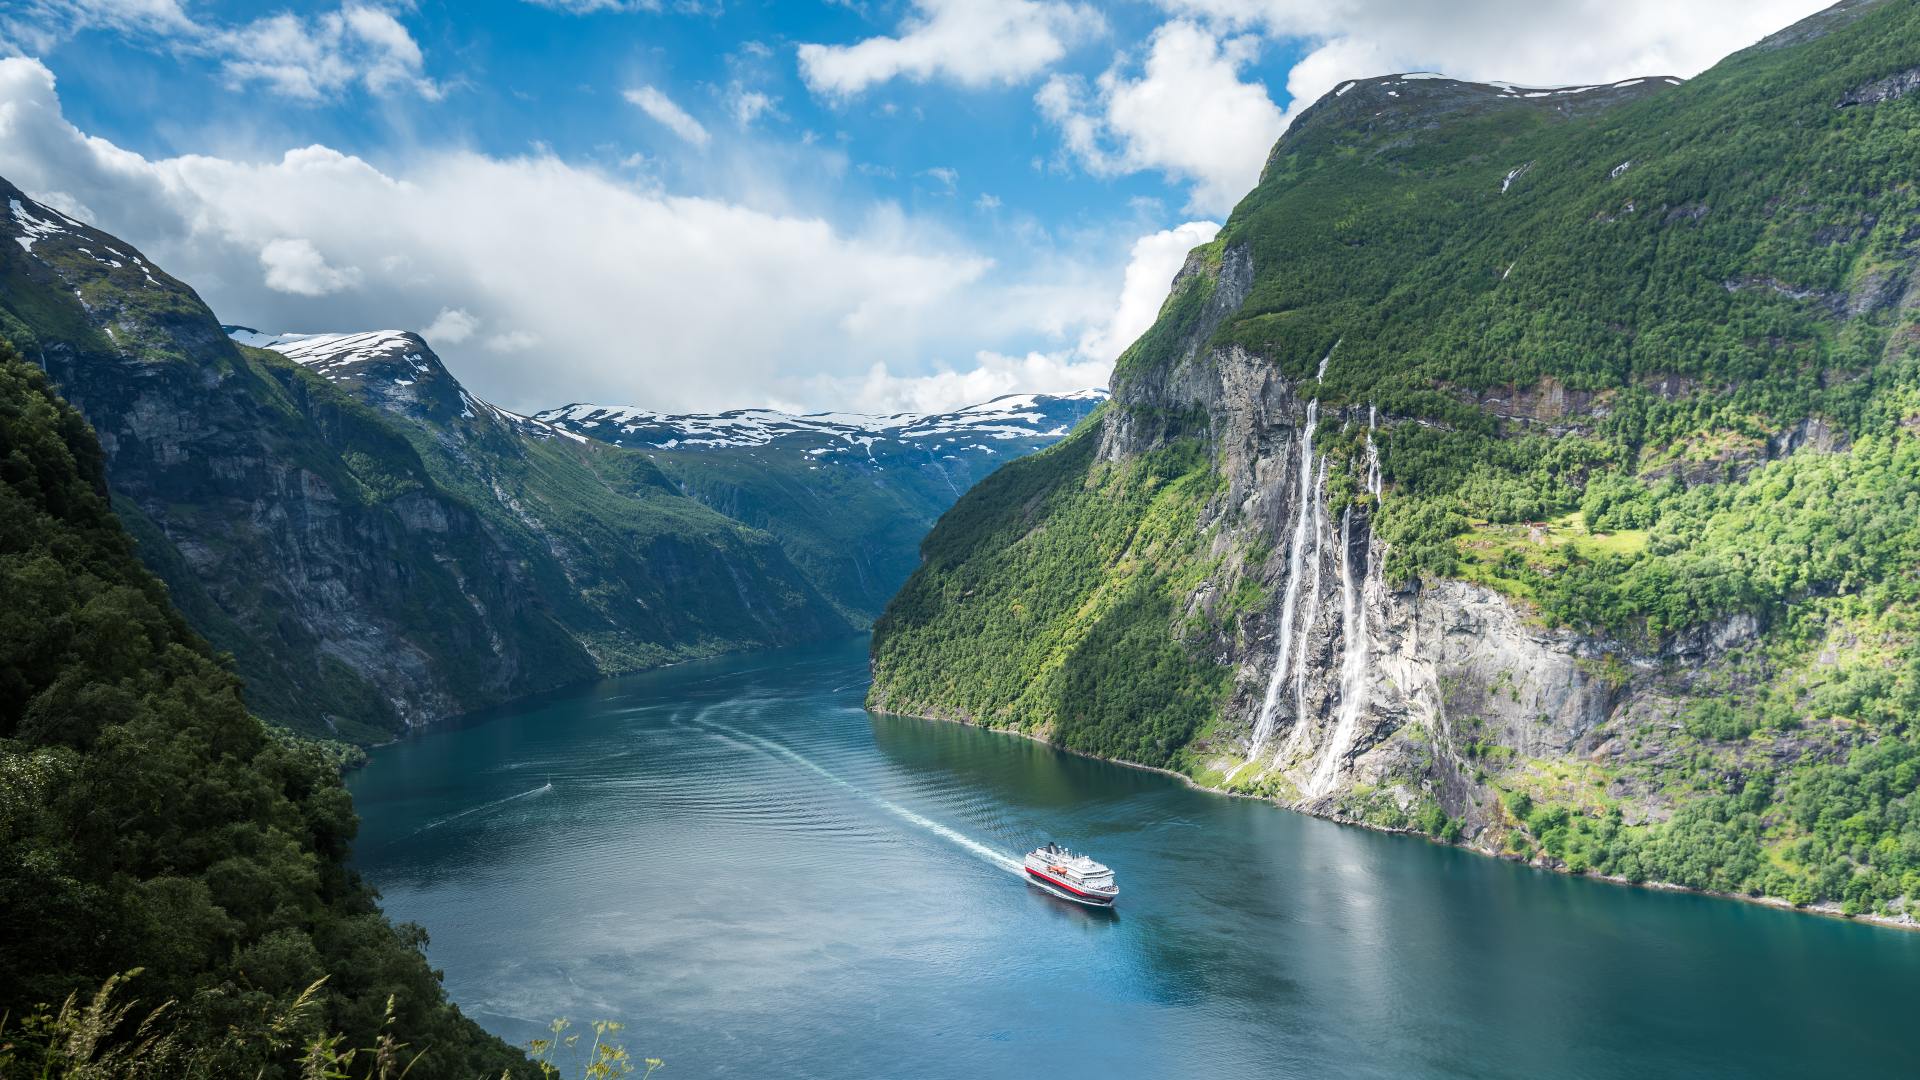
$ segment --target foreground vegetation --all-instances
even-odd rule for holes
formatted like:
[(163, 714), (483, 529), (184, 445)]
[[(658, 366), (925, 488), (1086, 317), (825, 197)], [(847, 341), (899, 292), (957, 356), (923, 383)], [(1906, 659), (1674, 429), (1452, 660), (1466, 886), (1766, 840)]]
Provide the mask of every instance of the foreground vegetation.
[[(0, 597), (0, 812), (0, 1009), (18, 1024), (56, 1022), (49, 1004), (99, 994), (89, 1023), (101, 1048), (162, 1042), (203, 1076), (296, 1076), (316, 1039), (336, 1048), (403, 1044), (423, 1053), (408, 1075), (426, 1080), (533, 1072), (525, 1057), (483, 1032), (450, 1003), (422, 953), (424, 930), (390, 923), (345, 860), (358, 823), (333, 763), (319, 747), (274, 734), (245, 710), (238, 681), (170, 605), (165, 588), (142, 566), (107, 499), (101, 448), (80, 415), (52, 393), (44, 375), (0, 343)], [(122, 999), (171, 1003), (157, 1020), (137, 1021)], [(41, 1074), (14, 1038), (13, 1075)], [(40, 1029), (47, 1046), (81, 1029)]]
[[(84, 1002), (76, 991), (56, 1009), (41, 1005), (23, 1017), (0, 1016), (0, 1077), (43, 1080), (199, 1080), (229, 1075), (219, 1060), (233, 1049), (196, 1046), (180, 1038), (170, 1015), (179, 1003), (171, 1001), (145, 1014), (120, 994), (125, 982), (141, 974), (138, 970), (111, 977)], [(233, 1033), (233, 1039), (256, 1039), (260, 1056), (285, 1060), (301, 1080), (402, 1080), (420, 1066), (430, 1050), (410, 1046), (393, 1034), (394, 1002), (389, 998), (383, 1029), (371, 1045), (353, 1046), (340, 1034), (312, 1034), (324, 978), (317, 981), (259, 1030)], [(535, 1040), (528, 1045), (532, 1074), (545, 1080), (557, 1080), (565, 1074), (556, 1059), (578, 1062), (580, 1080), (610, 1080), (640, 1072), (645, 1080), (665, 1063), (652, 1057), (636, 1064), (618, 1038), (623, 1026), (611, 1021), (594, 1021), (590, 1043), (563, 1018), (549, 1025), (553, 1038)], [(498, 1080), (513, 1080), (511, 1069), (502, 1071)]]

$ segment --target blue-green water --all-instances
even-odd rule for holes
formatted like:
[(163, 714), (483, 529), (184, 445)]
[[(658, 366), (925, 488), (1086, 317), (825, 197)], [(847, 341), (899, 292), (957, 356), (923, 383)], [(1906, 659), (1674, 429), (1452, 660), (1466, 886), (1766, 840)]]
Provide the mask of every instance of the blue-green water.
[[(381, 750), (351, 782), (363, 821), (357, 860), (396, 918), (424, 923), (453, 998), (490, 1029), (517, 1042), (539, 1035), (550, 1017), (622, 1019), (631, 1049), (667, 1059), (672, 1075), (967, 1078), (1061, 1075), (1104, 1077), (1556, 1077), (1920, 1075), (1920, 935), (1717, 900), (1581, 881), (1193, 790), (1169, 777), (1070, 756), (1016, 737), (863, 711), (865, 639), (699, 664), (603, 684)], [(1124, 893), (1116, 913), (1089, 912), (1037, 892), (1001, 862), (1050, 838), (1084, 848), (1115, 867)]]

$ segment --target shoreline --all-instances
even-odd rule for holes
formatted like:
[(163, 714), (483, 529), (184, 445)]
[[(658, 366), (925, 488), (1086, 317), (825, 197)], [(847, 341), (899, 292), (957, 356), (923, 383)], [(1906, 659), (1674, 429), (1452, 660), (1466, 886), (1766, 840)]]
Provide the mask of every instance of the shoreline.
[(1269, 797), (1203, 784), (1186, 773), (1064, 747), (1032, 732), (983, 724), (967, 719), (909, 713), (869, 707), (867, 711), (909, 719), (957, 724), (989, 732), (1023, 738), (1061, 752), (1084, 758), (1176, 778), (1192, 789), (1225, 797), (1265, 802), (1282, 811), (1383, 834), (1405, 836), (1546, 873), (1623, 887), (1687, 894), (1746, 903), (1791, 912), (1909, 932), (1920, 932), (1920, 920), (1898, 918), (1869, 913), (1847, 915), (1835, 905), (1798, 905), (1778, 897), (1748, 895), (1696, 888), (1669, 882), (1643, 881), (1638, 883), (1620, 876), (1588, 872), (1577, 874), (1540, 862), (1527, 860), (1461, 843), (1447, 843), (1415, 829), (1384, 827), (1336, 814), (1302, 809)]

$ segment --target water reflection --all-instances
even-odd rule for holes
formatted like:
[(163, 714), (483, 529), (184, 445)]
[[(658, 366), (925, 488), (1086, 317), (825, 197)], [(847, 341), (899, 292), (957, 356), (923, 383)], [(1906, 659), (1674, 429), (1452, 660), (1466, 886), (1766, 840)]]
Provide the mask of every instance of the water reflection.
[[(1029, 1075), (1041, 1056), (1112, 1076), (1547, 1076), (1917, 1074), (1920, 1060), (1904, 1022), (1920, 967), (1920, 937), (1702, 898), (1624, 889), (1549, 875), (1409, 839), (1346, 829), (974, 728), (863, 712), (865, 655), (858, 641), (783, 654), (696, 664), (550, 698), (461, 729), (384, 748), (352, 782), (365, 821), (357, 859), (397, 917), (425, 923), (450, 990), (468, 1012), (512, 1039), (532, 1038), (552, 1015), (627, 1019), (634, 1044), (685, 1074), (968, 1077)], [(1052, 838), (1114, 865), (1123, 893), (1115, 911), (1082, 908), (1025, 885), (1015, 860)]]

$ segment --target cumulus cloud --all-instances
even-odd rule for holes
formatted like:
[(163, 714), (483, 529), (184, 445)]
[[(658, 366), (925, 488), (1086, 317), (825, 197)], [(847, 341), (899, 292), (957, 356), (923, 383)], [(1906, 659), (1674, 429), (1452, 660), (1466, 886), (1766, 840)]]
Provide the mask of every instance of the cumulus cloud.
[(336, 268), (330, 265), (311, 241), (304, 238), (276, 238), (262, 246), (258, 255), (267, 287), (283, 293), (312, 297), (322, 296), (352, 287), (360, 282), (361, 272), (355, 267)]
[(522, 410), (559, 404), (558, 397), (644, 404), (665, 409), (757, 405), (797, 372), (862, 372), (875, 360), (905, 360), (1016, 340), (1044, 321), (1038, 307), (1077, 312), (1086, 308), (1077, 295), (983, 281), (993, 264), (951, 237), (883, 206), (848, 224), (706, 198), (675, 196), (546, 155), (499, 158), (458, 150), (418, 150), (393, 172), (319, 145), (258, 162), (203, 156), (150, 159), (78, 130), (62, 115), (51, 72), (35, 60), (0, 60), (0, 173), (30, 192), (65, 192), (67, 201), (195, 287), (224, 320), (294, 332), (444, 325), (467, 329), (433, 343), (477, 393)]
[(1191, 249), (1215, 238), (1221, 226), (1212, 221), (1194, 221), (1143, 236), (1133, 243), (1119, 296), (1108, 304), (1105, 317), (1084, 331), (1075, 346), (1051, 351), (1030, 351), (1018, 356), (980, 349), (967, 369), (942, 368), (930, 374), (900, 374), (878, 361), (859, 376), (813, 379), (812, 397), (846, 401), (854, 408), (872, 412), (938, 412), (1012, 393), (1061, 393), (1108, 385), (1116, 357), (1151, 326), (1169, 291), (1170, 284)]
[(710, 134), (699, 122), (657, 88), (647, 85), (625, 91), (624, 96), (627, 101), (639, 108), (647, 115), (673, 132), (676, 136), (693, 145), (703, 147), (710, 141)]
[(1156, 170), (1176, 180), (1192, 181), (1188, 210), (1222, 215), (1253, 186), (1270, 146), (1283, 128), (1282, 113), (1259, 81), (1242, 79), (1242, 71), (1257, 55), (1258, 41), (1249, 35), (1221, 38), (1194, 22), (1177, 19), (1158, 28), (1150, 40), (1142, 74), (1132, 78), (1120, 64), (1103, 73), (1091, 89), (1069, 76), (1052, 76), (1035, 96), (1039, 109), (1060, 129), (1066, 149), (1096, 176)]
[(1060, 393), (1106, 385), (1112, 366), (1066, 354), (1031, 352), (1021, 356), (1008, 356), (985, 350), (976, 353), (974, 366), (964, 370), (941, 370), (929, 375), (905, 376), (894, 374), (885, 363), (875, 363), (862, 377), (830, 380), (826, 393), (847, 400), (852, 409), (872, 413), (935, 413), (1013, 393)]
[(1116, 309), (1110, 319), (1102, 326), (1088, 332), (1078, 347), (1082, 356), (1110, 363), (1151, 326), (1169, 293), (1172, 280), (1193, 248), (1212, 241), (1222, 226), (1213, 221), (1193, 221), (1141, 237), (1133, 245)]
[(470, 339), (479, 328), (480, 322), (476, 317), (463, 309), (443, 307), (422, 332), (430, 343), (447, 346), (459, 345)]
[(851, 45), (801, 44), (798, 53), (803, 80), (816, 95), (845, 99), (898, 76), (920, 82), (943, 78), (967, 87), (1017, 83), (1035, 75), (1065, 56), (1070, 45), (1099, 33), (1106, 27), (1103, 17), (1091, 6), (1048, 0), (915, 0), (915, 13), (903, 21), (894, 36), (876, 36)]
[(1291, 116), (1346, 79), (1420, 69), (1438, 70), (1458, 78), (1549, 85), (1610, 81), (1645, 75), (1692, 76), (1735, 50), (1829, 5), (1829, 0), (1698, 0), (1684, 4), (1665, 0), (1478, 0), (1466, 3), (1409, 4), (1402, 0), (1157, 0), (1163, 9), (1222, 28), (1256, 29), (1272, 37), (1312, 43), (1313, 48), (1288, 74)]

